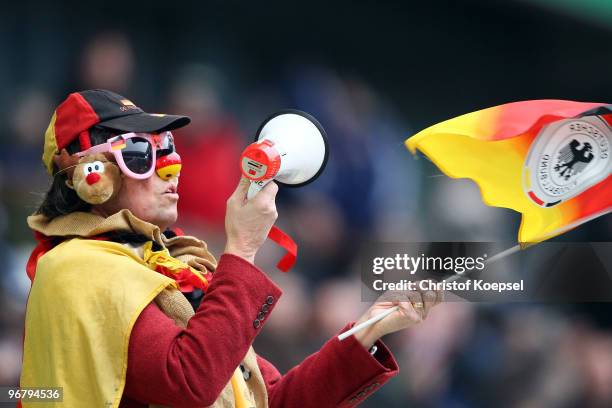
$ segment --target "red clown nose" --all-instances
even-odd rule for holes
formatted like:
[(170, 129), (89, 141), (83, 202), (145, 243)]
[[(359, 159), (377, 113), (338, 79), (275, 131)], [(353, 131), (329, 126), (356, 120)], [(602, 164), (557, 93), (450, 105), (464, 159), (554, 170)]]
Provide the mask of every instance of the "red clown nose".
[(85, 179), (86, 181), (89, 185), (93, 185), (94, 184), (100, 180), (100, 175), (97, 173), (91, 173), (87, 175)]

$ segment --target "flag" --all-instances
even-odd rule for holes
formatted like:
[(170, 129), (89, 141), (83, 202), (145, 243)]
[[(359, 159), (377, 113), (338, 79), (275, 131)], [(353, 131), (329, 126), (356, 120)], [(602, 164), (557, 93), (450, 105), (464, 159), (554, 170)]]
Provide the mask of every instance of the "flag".
[(610, 156), (612, 144), (612, 105), (561, 100), (532, 100), (505, 104), (462, 115), (429, 127), (406, 140), (405, 145), (414, 154), (420, 150), (450, 178), (470, 178), (479, 186), (484, 203), (491, 206), (510, 208), (523, 214), (518, 239), (523, 244), (539, 242), (563, 233), (583, 223), (610, 212), (612, 207), (612, 160)]

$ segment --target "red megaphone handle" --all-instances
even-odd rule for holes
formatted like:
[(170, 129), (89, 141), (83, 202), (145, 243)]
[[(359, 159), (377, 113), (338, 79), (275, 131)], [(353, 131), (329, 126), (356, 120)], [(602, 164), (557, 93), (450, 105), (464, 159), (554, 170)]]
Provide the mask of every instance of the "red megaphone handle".
[(276, 243), (287, 251), (287, 252), (279, 262), (278, 261), (277, 267), (280, 271), (287, 272), (293, 267), (297, 257), (297, 245), (293, 239), (278, 227), (274, 226), (273, 225), (268, 235), (268, 238)]

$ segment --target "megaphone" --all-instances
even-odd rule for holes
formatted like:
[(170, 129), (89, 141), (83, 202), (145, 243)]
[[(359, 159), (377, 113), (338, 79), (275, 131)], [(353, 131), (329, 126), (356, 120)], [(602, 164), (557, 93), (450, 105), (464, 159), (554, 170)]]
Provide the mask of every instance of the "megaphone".
[(256, 134), (254, 143), (250, 144), (243, 152), (240, 158), (241, 173), (252, 182), (246, 198), (253, 198), (269, 181), (274, 180), (280, 185), (291, 187), (297, 187), (305, 185), (316, 179), (323, 171), (327, 162), (329, 151), (327, 137), (323, 128), (317, 120), (307, 113), (297, 110), (283, 110), (272, 115), (263, 122)]

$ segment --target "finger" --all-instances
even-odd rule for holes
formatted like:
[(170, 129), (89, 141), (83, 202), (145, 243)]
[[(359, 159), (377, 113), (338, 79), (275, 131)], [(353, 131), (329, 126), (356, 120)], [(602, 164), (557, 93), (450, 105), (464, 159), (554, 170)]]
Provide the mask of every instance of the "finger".
[(424, 317), (424, 304), (421, 293), (417, 291), (408, 291), (407, 295), (414, 308), (419, 314), (423, 319)]
[(397, 304), (401, 301), (405, 300), (409, 300), (405, 291), (393, 290), (387, 290), (377, 299), (377, 303), (380, 302), (391, 302), (396, 305)]
[(275, 198), (278, 191), (278, 185), (273, 181), (268, 182), (258, 194), (258, 196), (261, 196), (260, 200), (267, 201), (274, 201)]
[(400, 311), (406, 316), (410, 319), (415, 322), (420, 322), (422, 319), (421, 314), (416, 310), (415, 309), (412, 303), (413, 302), (406, 301), (408, 302), (399, 302), (398, 306), (400, 307)]
[(442, 303), (444, 300), (444, 293), (446, 293), (442, 290), (437, 290), (436, 293), (437, 297), (436, 302), (436, 304)]
[(422, 293), (422, 297), (424, 301), (424, 318), (428, 318), (427, 317), (431, 309), (435, 306), (437, 297), (436, 293), (433, 291), (429, 290)]

